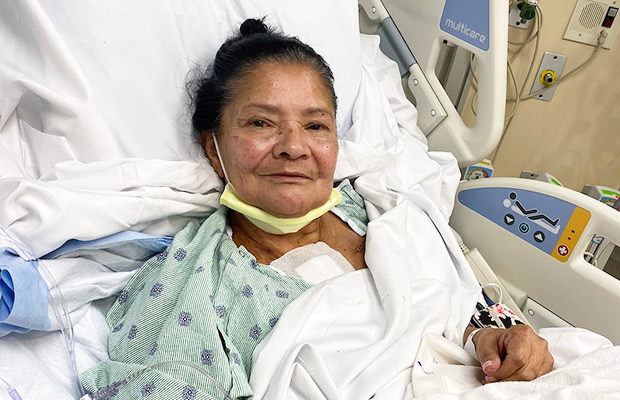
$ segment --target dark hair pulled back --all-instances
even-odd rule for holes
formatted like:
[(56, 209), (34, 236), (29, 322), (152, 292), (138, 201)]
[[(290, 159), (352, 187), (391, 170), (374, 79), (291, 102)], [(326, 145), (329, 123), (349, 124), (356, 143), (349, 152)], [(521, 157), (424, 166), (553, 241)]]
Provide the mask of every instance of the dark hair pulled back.
[(323, 58), (310, 47), (294, 37), (287, 36), (264, 24), (262, 19), (247, 19), (241, 25), (238, 33), (226, 41), (219, 49), (214, 60), (203, 77), (194, 82), (195, 92), (192, 97), (193, 109), (192, 123), (195, 131), (199, 137), (203, 131), (215, 132), (219, 130), (220, 118), (223, 107), (231, 101), (234, 94), (235, 85), (243, 75), (262, 63), (272, 62), (305, 64), (314, 68), (323, 80), (330, 93), (335, 111), (337, 102), (333, 84), (333, 73)]

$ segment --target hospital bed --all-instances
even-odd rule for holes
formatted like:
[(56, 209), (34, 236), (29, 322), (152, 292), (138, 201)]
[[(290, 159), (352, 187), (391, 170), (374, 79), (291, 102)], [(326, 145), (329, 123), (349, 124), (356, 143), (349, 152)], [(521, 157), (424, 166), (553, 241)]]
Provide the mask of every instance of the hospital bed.
[[(477, 249), (485, 256), (471, 261), (481, 283), (497, 282), (503, 286), (503, 292), (518, 299), (515, 303), (522, 318), (536, 328), (551, 326), (583, 326), (603, 334), (620, 344), (620, 321), (605, 317), (614, 310), (620, 310), (620, 281), (587, 262), (583, 256), (593, 239), (601, 236), (614, 243), (620, 243), (620, 217), (614, 210), (572, 190), (522, 179), (501, 178), (474, 182), (463, 182), (460, 186), (450, 224), (464, 239), (466, 245)], [(442, 7), (411, 7), (410, 2), (398, 0), (359, 0), (362, 31), (377, 33), (382, 38), (381, 49), (398, 63), (404, 86), (410, 90), (418, 110), (418, 124), (427, 137), (430, 149), (451, 151), (462, 166), (474, 164), (495, 149), (503, 128), (507, 42), (507, 2), (492, 2), (486, 7), (474, 2), (445, 2)], [(437, 77), (440, 50), (442, 46), (460, 47), (469, 52), (478, 60), (480, 76), (476, 125), (470, 128), (465, 125)], [(519, 210), (516, 202), (527, 204), (527, 209)], [(512, 200), (511, 196), (522, 197), (532, 201)], [(467, 31), (454, 29), (458, 26), (467, 26)], [(510, 200), (510, 208), (503, 205), (505, 199)], [(482, 40), (480, 32), (489, 39)]]
[[(315, 2), (311, 5), (278, 1), (236, 1), (224, 6), (215, 2), (127, 2), (31, 1), (0, 3), (0, 30), (4, 56), (0, 62), (0, 180), (2, 243), (24, 259), (43, 258), (39, 269), (53, 301), (62, 296), (71, 323), (60, 309), (58, 322), (54, 316), (27, 334), (13, 333), (0, 339), (0, 377), (15, 387), (24, 398), (79, 398), (79, 390), (60, 329), (73, 330), (77, 367), (81, 372), (106, 356), (105, 312), (141, 261), (164, 249), (170, 237), (189, 220), (201, 220), (217, 206), (221, 185), (190, 138), (184, 85), (189, 71), (203, 66), (232, 29), (248, 16), (267, 15), (269, 21), (312, 45), (333, 67), (339, 101), (338, 132), (340, 139), (398, 154), (397, 132), (413, 136), (424, 151), (426, 139), (432, 150), (451, 151), (463, 166), (479, 160), (497, 145), (504, 117), (507, 3), (490, 1), (486, 20), (486, 45), (457, 36), (441, 26), (453, 26), (460, 2), (430, 2), (414, 8), (405, 1)], [(516, 179), (491, 180), (460, 185), (450, 223), (463, 239), (480, 281), (500, 284), (534, 327), (573, 325), (589, 328), (620, 342), (616, 319), (602, 317), (620, 309), (620, 283), (583, 260), (583, 251), (595, 233), (620, 244), (618, 215), (613, 210), (564, 188)], [(463, 47), (475, 54), (480, 64), (479, 113), (475, 128), (467, 128), (443, 91), (434, 71), (443, 41)], [(387, 34), (399, 66), (377, 61), (378, 38), (358, 35), (358, 17), (366, 28)], [(353, 176), (386, 160), (368, 153), (366, 159), (341, 162), (336, 173), (341, 177)], [(412, 175), (419, 176), (421, 188), (445, 158), (438, 152), (436, 158), (411, 161)], [(526, 211), (534, 209), (558, 224), (545, 231), (544, 249), (536, 238), (536, 221)], [(409, 106), (399, 85), (402, 80), (417, 102), (418, 114)], [(451, 193), (442, 193), (437, 197), (442, 209), (450, 209)], [(558, 249), (572, 232), (573, 246), (558, 257)], [(501, 211), (515, 209), (513, 224), (507, 224)], [(531, 237), (516, 231), (523, 222), (531, 226)], [(491, 270), (475, 256), (477, 248), (491, 264)], [(363, 136), (368, 130), (387, 133)], [(593, 303), (606, 305), (595, 313)]]

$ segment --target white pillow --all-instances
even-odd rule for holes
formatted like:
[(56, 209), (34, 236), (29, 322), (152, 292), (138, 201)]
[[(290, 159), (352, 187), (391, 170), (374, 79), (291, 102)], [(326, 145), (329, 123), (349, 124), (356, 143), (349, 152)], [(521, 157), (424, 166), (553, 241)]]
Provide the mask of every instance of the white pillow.
[(28, 175), (35, 178), (42, 175), (57, 162), (71, 158), (85, 162), (125, 157), (136, 157), (175, 160), (202, 157), (201, 150), (193, 146), (185, 85), (188, 71), (197, 64), (205, 66), (211, 61), (220, 45), (246, 18), (267, 16), (266, 22), (279, 27), (287, 34), (298, 36), (324, 57), (334, 71), (336, 91), (339, 101), (338, 124), (341, 137), (351, 125), (351, 111), (361, 79), (361, 61), (358, 25), (357, 2), (350, 0), (293, 1), (289, 0), (197, 0), (188, 1), (152, 0), (62, 0), (40, 0), (2, 4), (0, 12), (7, 16), (4, 34), (18, 42), (11, 54), (4, 54), (0, 63), (0, 95), (12, 98), (10, 103), (0, 101), (0, 130), (19, 129), (19, 133), (4, 133), (5, 151), (10, 147), (9, 138), (19, 138), (26, 145), (13, 146), (13, 152), (20, 151)]

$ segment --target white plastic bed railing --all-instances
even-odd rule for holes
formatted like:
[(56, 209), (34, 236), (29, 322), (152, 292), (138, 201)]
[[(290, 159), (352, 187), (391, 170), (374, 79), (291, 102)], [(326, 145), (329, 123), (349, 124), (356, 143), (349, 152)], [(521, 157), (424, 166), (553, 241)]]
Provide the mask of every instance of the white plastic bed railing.
[[(409, 67), (409, 75), (406, 83), (416, 99), (420, 127), (427, 136), (430, 149), (448, 151), (453, 153), (461, 166), (470, 165), (488, 156), (498, 144), (503, 130), (505, 110), (508, 26), (508, 1), (436, 0), (420, 0), (413, 2), (406, 0), (359, 0), (359, 4), (367, 16), (376, 23), (381, 23), (388, 18), (392, 19), (417, 62)], [(463, 48), (473, 54), (478, 62), (479, 71), (477, 116), (475, 126), (471, 128), (466, 125), (445, 91), (435, 72), (443, 41)], [(466, 10), (462, 16), (468, 15), (488, 29), (488, 37), (484, 35), (483, 45), (474, 45), (450, 33), (466, 32), (480, 38), (480, 34), (467, 27), (466, 22), (450, 20), (451, 12)]]
[[(531, 320), (535, 320), (536, 313), (547, 314), (540, 317), (552, 325), (557, 317), (572, 325), (589, 329), (606, 336), (615, 343), (620, 343), (620, 320), (614, 317), (620, 309), (620, 281), (584, 260), (584, 255), (594, 236), (603, 237), (614, 243), (620, 243), (620, 212), (590, 197), (570, 189), (539, 181), (515, 178), (492, 178), (473, 181), (461, 182), (450, 223), (462, 236), (466, 245), (479, 250), (512, 294)], [(492, 191), (503, 191), (523, 196), (533, 193), (532, 197), (523, 199), (523, 207), (540, 215), (546, 215), (558, 225), (557, 235), (543, 228), (540, 219), (522, 216), (497, 201), (489, 201)], [(560, 218), (562, 208), (576, 209), (570, 218)], [(517, 231), (521, 223), (526, 223), (529, 228)], [(463, 193), (468, 191), (472, 194), (467, 202)], [(548, 242), (550, 246), (543, 252), (540, 247)], [(512, 215), (515, 220), (503, 220), (506, 215)], [(540, 231), (546, 236), (533, 237)], [(472, 205), (472, 197), (479, 207)]]

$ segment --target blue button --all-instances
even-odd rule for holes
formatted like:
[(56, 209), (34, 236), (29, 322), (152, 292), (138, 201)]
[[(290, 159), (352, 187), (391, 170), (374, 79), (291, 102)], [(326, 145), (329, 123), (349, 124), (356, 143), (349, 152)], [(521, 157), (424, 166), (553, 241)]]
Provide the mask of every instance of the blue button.
[(519, 231), (524, 234), (529, 232), (530, 228), (528, 224), (526, 223), (521, 223), (519, 226)]

